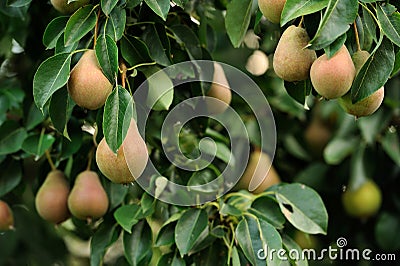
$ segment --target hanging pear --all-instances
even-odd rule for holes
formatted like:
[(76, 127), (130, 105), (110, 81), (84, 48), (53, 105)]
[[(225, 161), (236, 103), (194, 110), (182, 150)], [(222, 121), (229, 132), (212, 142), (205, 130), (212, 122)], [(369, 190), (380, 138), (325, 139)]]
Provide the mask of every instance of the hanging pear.
[(14, 218), (13, 213), (11, 209), (8, 204), (4, 201), (0, 200), (0, 232), (4, 231), (11, 230), (14, 228)]
[(109, 201), (107, 195), (100, 181), (97, 173), (93, 171), (86, 170), (78, 175), (75, 181), (75, 183), (68, 198), (68, 207), (73, 216), (83, 220), (87, 219), (92, 218), (96, 219), (101, 217), (108, 211)]
[(69, 190), (69, 185), (65, 177), (64, 173), (59, 170), (52, 170), (47, 176), (44, 182), (38, 191), (35, 200), (36, 209), (41, 217), (46, 220), (53, 223), (58, 224), (68, 219), (70, 215), (67, 204), (67, 201), (70, 189)]
[(142, 138), (137, 128), (136, 121), (132, 119), (125, 139), (115, 155), (106, 142), (105, 137), (101, 140), (97, 148), (96, 155), (96, 160), (98, 167), (103, 174), (114, 183), (128, 184), (133, 182), (137, 178), (139, 177), (146, 167), (148, 159), (148, 153), (146, 144)]
[(307, 31), (303, 28), (292, 25), (285, 30), (280, 39), (276, 48), (273, 60), (273, 65), (276, 75), (285, 80), (291, 82), (305, 80), (309, 78), (311, 66), (317, 57), (315, 51), (306, 48), (310, 40)]
[(286, 2), (286, 0), (258, 0), (258, 4), (259, 8), (262, 13), (269, 21), (273, 23), (278, 24), (280, 23), (282, 11)]
[(68, 0), (50, 0), (51, 3), (56, 10), (63, 14), (70, 14), (74, 12), (81, 7), (89, 3), (91, 1), (89, 0), (79, 0), (72, 2), (68, 4)]
[(87, 50), (82, 56), (72, 70), (67, 85), (70, 96), (74, 100), (77, 105), (91, 110), (95, 110), (103, 106), (109, 94), (111, 93), (113, 86), (105, 76), (102, 71), (99, 64), (94, 50)]
[(212, 97), (218, 100), (223, 101), (221, 102), (206, 98), (206, 103), (207, 109), (210, 114), (219, 114), (224, 112), (228, 107), (232, 99), (232, 95), (229, 84), (224, 71), (221, 65), (215, 62), (214, 61), (214, 66), (213, 81), (209, 90), (207, 94), (208, 97)]

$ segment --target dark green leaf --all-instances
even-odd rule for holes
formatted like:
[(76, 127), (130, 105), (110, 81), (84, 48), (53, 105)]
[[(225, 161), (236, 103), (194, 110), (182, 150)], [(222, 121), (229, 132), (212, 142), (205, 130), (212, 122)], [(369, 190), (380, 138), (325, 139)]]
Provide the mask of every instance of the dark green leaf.
[(286, 2), (283, 10), (281, 16), (281, 20), (280, 24), (283, 26), (291, 20), (296, 18), (302, 16), (309, 14), (314, 13), (326, 7), (327, 7), (329, 0), (286, 0)]
[(110, 181), (107, 187), (107, 194), (109, 198), (110, 202), (110, 206), (109, 209), (113, 209), (119, 205), (124, 201), (124, 199), (128, 192), (129, 188), (128, 186), (123, 186), (123, 185), (111, 182)]
[(50, 101), (49, 110), (49, 114), (52, 122), (55, 128), (66, 137), (68, 136), (66, 129), (69, 118), (70, 113), (69, 110), (69, 106), (72, 104), (66, 87), (55, 92), (52, 96)]
[(220, 214), (224, 216), (229, 216), (227, 215), (239, 217), (243, 214), (241, 210), (237, 208), (236, 207), (226, 203), (223, 203), (220, 210)]
[(31, 0), (7, 0), (7, 6), (12, 7), (21, 7), (31, 5), (29, 4), (33, 1)]
[(394, 131), (388, 130), (384, 136), (382, 140), (382, 146), (384, 150), (391, 159), (399, 166), (400, 166), (400, 143), (398, 135), (396, 131)]
[(393, 6), (389, 4), (384, 4), (386, 5), (378, 5), (377, 12), (377, 17), (379, 21), (382, 28), (382, 30), (389, 39), (398, 46), (400, 47), (400, 13), (397, 11), (396, 13), (396, 8)]
[(101, 0), (100, 5), (101, 3), (101, 8), (104, 14), (107, 16), (110, 14), (118, 2), (118, 0)]
[(12, 190), (20, 183), (22, 175), (21, 166), (21, 165), (18, 161), (14, 160), (10, 160), (5, 162), (0, 165), (3, 170), (0, 175), (0, 197), (2, 197)]
[(117, 229), (117, 224), (112, 224), (110, 220), (105, 220), (99, 227), (93, 236), (90, 243), (90, 250), (91, 248), (90, 256), (90, 266), (99, 266), (103, 264), (103, 257), (106, 251), (106, 249), (110, 246), (118, 239), (119, 233)]
[(391, 117), (382, 109), (378, 109), (375, 113), (367, 117), (362, 117), (357, 119), (357, 124), (360, 130), (361, 134), (363, 138), (367, 143), (372, 145), (378, 139), (379, 135), (383, 129), (387, 128), (388, 124), (390, 123)]
[(32, 103), (29, 109), (29, 110), (25, 123), (25, 127), (28, 131), (34, 128), (45, 120), (46, 115), (42, 114), (35, 104), (33, 103)]
[(328, 143), (328, 144), (325, 148), (323, 154), (324, 158), (327, 163), (332, 165), (336, 165), (340, 163), (349, 155), (353, 152), (359, 143), (359, 139), (357, 138), (348, 138), (336, 137)]
[(143, 218), (143, 214), (141, 209), (139, 205), (132, 204), (128, 205), (124, 205), (118, 208), (114, 213), (114, 217), (118, 223), (123, 229), (129, 233), (131, 233), (132, 227), (132, 226), (136, 224), (140, 221), (139, 220)]
[(179, 257), (178, 254), (174, 254), (172, 251), (172, 253), (168, 253), (163, 255), (159, 260), (157, 264), (157, 266), (185, 266), (186, 264), (184, 259)]
[(157, 67), (151, 67), (143, 71), (147, 79), (146, 81), (149, 87), (148, 93), (146, 101), (147, 106), (153, 109), (158, 111), (163, 110), (168, 110), (173, 101), (174, 93), (174, 87), (172, 82), (168, 75), (162, 70)]
[(120, 40), (122, 37), (125, 29), (126, 21), (126, 10), (123, 8), (118, 6), (113, 9), (113, 10), (107, 18), (105, 24), (105, 34), (110, 36), (116, 41)]
[(151, 258), (152, 250), (152, 233), (150, 227), (144, 219), (134, 226), (131, 234), (124, 232), (123, 240), (124, 246), (125, 258), (128, 260), (129, 264), (134, 266), (139, 265), (148, 265), (149, 259)]
[(312, 234), (318, 234), (316, 233), (327, 234), (327, 229), (328, 215), (321, 197), (312, 189), (302, 184), (292, 183), (294, 184), (286, 184), (279, 187), (278, 188), (275, 194), (280, 206), (282, 212), (291, 224), (298, 229), (304, 232)]
[(164, 20), (166, 20), (170, 7), (170, 1), (168, 0), (144, 0), (144, 1), (153, 11), (155, 13), (159, 16)]
[(363, 21), (364, 29), (365, 27), (369, 35), (371, 35), (374, 41), (377, 42), (376, 29), (376, 25), (374, 20), (369, 12), (366, 8), (367, 7), (363, 6)]
[(114, 40), (110, 36), (106, 35), (100, 35), (97, 40), (95, 48), (96, 56), (98, 60), (100, 66), (103, 72), (110, 82), (112, 84), (114, 84), (118, 71), (118, 48)]
[(15, 127), (18, 125), (13, 126), (11, 121), (6, 121), (8, 122), (3, 123), (0, 129), (1, 134), (0, 139), (0, 155), (5, 155), (10, 154), (16, 152), (21, 149), (22, 144), (27, 136), (27, 131), (23, 128), (19, 128)]
[(163, 225), (158, 233), (156, 240), (155, 245), (159, 247), (159, 246), (170, 245), (174, 243), (175, 243), (175, 239), (174, 235), (176, 224), (177, 223), (170, 223)]
[(175, 230), (175, 239), (177, 247), (179, 251), (182, 256), (188, 253), (194, 245), (196, 241), (205, 228), (207, 227), (208, 223), (208, 219), (207, 214), (204, 210), (200, 209), (188, 209), (182, 216), (178, 221)]
[(68, 53), (62, 53), (51, 57), (42, 62), (35, 74), (33, 82), (33, 94), (35, 103), (43, 113), (43, 107), (53, 94), (56, 91), (62, 87), (67, 83), (70, 73), (71, 55)]
[(395, 58), (395, 62), (393, 70), (391, 74), (391, 77), (393, 77), (399, 73), (400, 73), (400, 52), (399, 50), (396, 54)]
[(383, 250), (388, 251), (396, 251), (400, 249), (400, 244), (398, 240), (400, 237), (400, 221), (399, 217), (391, 213), (383, 212), (379, 217), (375, 225), (375, 238), (378, 244)]
[(164, 26), (158, 24), (154, 25), (149, 25), (146, 29), (142, 37), (148, 48), (150, 53), (151, 58), (159, 64), (165, 66), (171, 65), (169, 54), (169, 42), (165, 30)]
[(185, 25), (181, 25), (177, 24), (170, 27), (170, 28), (174, 34), (177, 39), (178, 43), (185, 47), (185, 48), (188, 53), (191, 60), (198, 60), (202, 59), (202, 51), (201, 47), (200, 42), (197, 36), (189, 27)]
[(149, 54), (149, 51), (145, 43), (143, 42), (139, 39), (135, 37), (129, 36), (124, 36), (121, 40), (121, 52), (122, 56), (128, 63), (130, 67), (135, 67), (139, 65), (146, 64), (152, 64), (153, 62)]
[[(283, 246), (285, 249), (287, 255), (290, 252), (296, 251), (298, 255), (299, 254), (302, 254), (302, 250), (300, 246), (291, 238), (285, 234), (284, 234), (282, 238), (283, 242)], [(297, 258), (291, 258), (291, 256), (286, 256), (291, 264), (291, 265), (302, 266), (308, 266), (308, 263), (307, 258)]]
[(342, 47), (345, 43), (347, 39), (347, 35), (345, 34), (343, 34), (343, 35), (339, 37), (332, 43), (327, 47), (324, 50), (329, 59), (330, 58), (336, 54)]
[(143, 193), (140, 204), (143, 212), (143, 215), (146, 216), (146, 217), (151, 215), (155, 210), (154, 211), (155, 204), (155, 200), (152, 196), (145, 192), (146, 193)]
[(227, 6), (225, 21), (225, 25), (227, 33), (234, 47), (236, 48), (240, 46), (244, 38), (250, 23), (252, 7), (252, 0), (232, 0)]
[(70, 53), (74, 51), (75, 51), (79, 44), (79, 42), (76, 42), (68, 46), (65, 46), (64, 43), (64, 32), (58, 39), (55, 48), (55, 54), (66, 53)]
[(91, 5), (86, 5), (74, 13), (69, 19), (66, 26), (65, 31), (64, 40), (66, 47), (78, 41), (95, 27), (97, 18), (94, 7)]
[(259, 198), (258, 198), (252, 203), (251, 207), (248, 211), (253, 214), (257, 216), (258, 218), (267, 222), (271, 224), (275, 227), (279, 229), (282, 229), (285, 222), (285, 218), (280, 209), (278, 202), (272, 198), (268, 196), (264, 196)]
[(305, 79), (307, 80), (296, 82), (290, 82), (284, 81), (284, 86), (288, 94), (294, 99), (301, 104), (304, 105), (306, 101), (306, 96), (310, 95), (312, 88), (312, 87), (311, 83), (309, 79)]
[(55, 139), (52, 135), (46, 134), (36, 134), (30, 136), (25, 139), (22, 145), (22, 149), (26, 152), (36, 156), (36, 158), (40, 158), (45, 152), (47, 150), (51, 147), (55, 140)]
[(58, 39), (61, 36), (65, 29), (67, 22), (69, 18), (68, 16), (61, 16), (52, 20), (47, 26), (45, 31), (43, 35), (43, 44), (48, 48), (46, 49), (51, 49), (55, 47)]

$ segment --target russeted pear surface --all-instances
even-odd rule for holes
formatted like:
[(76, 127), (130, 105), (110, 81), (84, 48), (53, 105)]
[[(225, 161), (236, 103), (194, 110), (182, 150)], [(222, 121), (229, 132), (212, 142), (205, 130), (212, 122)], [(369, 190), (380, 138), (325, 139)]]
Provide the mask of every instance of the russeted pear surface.
[(79, 8), (89, 3), (91, 1), (89, 0), (80, 0), (72, 2), (69, 4), (68, 5), (68, 0), (51, 0), (51, 3), (55, 9), (61, 13), (65, 14), (69, 14), (74, 12)]
[(86, 170), (78, 175), (75, 181), (75, 183), (68, 198), (68, 207), (73, 216), (83, 220), (91, 218), (95, 218), (96, 219), (101, 217), (108, 211), (109, 201), (107, 195), (100, 181), (97, 173), (93, 171)]
[(286, 2), (286, 0), (258, 0), (258, 4), (259, 8), (262, 13), (270, 22), (274, 23), (279, 24), (280, 22), (282, 11)]
[(229, 84), (226, 77), (225, 73), (221, 65), (215, 62), (214, 61), (214, 66), (213, 81), (209, 90), (207, 94), (208, 97), (212, 97), (221, 101), (217, 101), (210, 99), (206, 98), (206, 102), (207, 110), (212, 114), (216, 114), (223, 113), (228, 107), (232, 99), (232, 95)]
[(69, 218), (70, 214), (68, 208), (67, 202), (70, 189), (69, 190), (69, 185), (65, 177), (64, 173), (59, 170), (52, 170), (47, 176), (44, 182), (38, 191), (35, 200), (36, 209), (41, 217), (46, 220), (53, 223), (58, 224), (64, 221)]
[(94, 50), (87, 50), (82, 56), (72, 70), (68, 82), (68, 90), (71, 97), (77, 105), (92, 110), (98, 109), (104, 105), (109, 94), (111, 93), (113, 86), (105, 76), (100, 67)]
[[(281, 181), (276, 171), (272, 165), (269, 155), (259, 150), (256, 150), (250, 154), (249, 161), (245, 171), (240, 179), (236, 185), (234, 189), (236, 190), (243, 189), (249, 190), (250, 181), (254, 184), (260, 184), (256, 189), (250, 192), (257, 194), (262, 192), (273, 185), (280, 183)], [(269, 164), (272, 167), (268, 168)]]
[(292, 25), (285, 30), (280, 39), (276, 48), (273, 60), (273, 65), (276, 75), (284, 80), (292, 82), (304, 80), (309, 78), (311, 66), (317, 57), (315, 51), (310, 49), (305, 48), (310, 40), (306, 30), (303, 28)]
[[(339, 103), (344, 110), (348, 113), (353, 115), (357, 117), (367, 116), (372, 114), (379, 108), (383, 101), (384, 97), (384, 87), (382, 87), (369, 96), (358, 102), (353, 104), (351, 99), (351, 95), (352, 94), (348, 93), (339, 99)], [(352, 57), (356, 70), (357, 74), (368, 59), (370, 55), (368, 51), (362, 50), (354, 53)]]
[(127, 184), (133, 182), (145, 169), (148, 159), (148, 153), (146, 144), (140, 135), (135, 120), (132, 119), (125, 139), (116, 154), (111, 150), (106, 142), (105, 138), (102, 139), (97, 148), (96, 155), (96, 161), (99, 169), (107, 178), (116, 183)]
[(343, 45), (336, 54), (329, 58), (325, 54), (317, 58), (311, 66), (310, 75), (312, 84), (316, 91), (322, 96), (327, 99), (331, 99), (338, 98), (346, 94), (350, 89), (356, 73), (355, 67), (346, 46)]
[(8, 204), (4, 201), (0, 200), (0, 232), (3, 231), (12, 230), (14, 227), (14, 218), (13, 213), (11, 209)]

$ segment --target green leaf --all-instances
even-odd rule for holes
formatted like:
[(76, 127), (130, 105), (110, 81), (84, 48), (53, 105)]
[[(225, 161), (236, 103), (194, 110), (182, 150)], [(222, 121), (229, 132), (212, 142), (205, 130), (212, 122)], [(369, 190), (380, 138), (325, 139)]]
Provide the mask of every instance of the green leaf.
[(147, 79), (146, 81), (149, 87), (146, 102), (147, 106), (157, 111), (168, 110), (173, 101), (174, 93), (174, 87), (172, 82), (168, 75), (162, 70), (157, 67), (151, 67), (143, 71)]
[(395, 62), (393, 70), (391, 74), (391, 78), (395, 76), (399, 73), (400, 73), (400, 52), (399, 50), (396, 54), (395, 58)]
[(95, 11), (95, 8), (91, 5), (86, 5), (74, 13), (69, 19), (66, 26), (64, 38), (65, 46), (68, 46), (78, 41), (82, 38), (95, 27), (97, 18)]
[(154, 63), (149, 54), (149, 51), (145, 43), (139, 39), (135, 37), (131, 36), (124, 36), (121, 40), (121, 52), (122, 56), (128, 63), (130, 67), (136, 67), (140, 65), (150, 64)]
[(399, 137), (396, 131), (394, 131), (388, 130), (382, 139), (382, 147), (388, 156), (399, 166), (400, 166), (400, 144)]
[(124, 205), (119, 207), (114, 213), (114, 217), (118, 223), (123, 229), (129, 233), (132, 233), (132, 226), (138, 223), (140, 219), (144, 218), (143, 217), (143, 214), (141, 209), (139, 205), (131, 204), (129, 205)]
[(171, 65), (169, 54), (170, 47), (169, 46), (169, 41), (166, 34), (165, 27), (159, 24), (149, 25), (146, 29), (142, 37), (143, 40), (146, 44), (149, 50), (151, 58), (159, 64), (163, 66), (167, 66)]
[(155, 13), (159, 16), (164, 20), (166, 20), (170, 7), (170, 1), (168, 0), (144, 0), (144, 1), (153, 11)]
[(343, 35), (339, 37), (332, 43), (324, 49), (325, 52), (328, 58), (330, 58), (336, 54), (342, 47), (345, 43), (347, 39), (347, 34), (343, 34)]
[[(282, 239), (283, 241), (283, 246), (285, 249), (287, 255), (290, 252), (296, 251), (298, 255), (299, 254), (302, 254), (302, 250), (300, 246), (291, 238), (285, 234), (284, 234)], [(291, 264), (289, 265), (304, 266), (308, 266), (308, 262), (306, 258), (304, 259), (300, 257), (301, 258), (291, 258), (291, 256), (286, 256)]]
[(386, 128), (390, 122), (391, 118), (383, 109), (378, 109), (375, 113), (367, 117), (362, 117), (357, 119), (357, 124), (360, 130), (361, 134), (363, 138), (368, 144), (373, 145), (378, 138), (382, 130)]
[(91, 252), (90, 253), (90, 266), (98, 266), (103, 265), (102, 261), (107, 248), (113, 244), (118, 238), (120, 232), (116, 229), (118, 228), (117, 224), (113, 224), (111, 220), (106, 220), (99, 226), (97, 230), (94, 234), (91, 240), (90, 245)]
[(22, 149), (26, 152), (36, 156), (36, 158), (40, 158), (45, 152), (47, 150), (52, 146), (55, 140), (55, 137), (51, 135), (47, 134), (35, 134), (30, 136), (25, 139), (22, 145)]
[(393, 5), (387, 4), (383, 5), (378, 5), (377, 12), (377, 17), (384, 33), (390, 40), (398, 46), (400, 47), (400, 14), (397, 10), (395, 13), (396, 9)]
[(194, 245), (196, 241), (208, 224), (208, 217), (206, 212), (202, 209), (188, 209), (182, 216), (178, 221), (175, 230), (175, 239), (177, 247), (181, 255), (182, 256), (188, 253)]
[(27, 6), (31, 4), (32, 0), (7, 0), (7, 6), (12, 7), (22, 7)]
[(53, 56), (47, 59), (40, 65), (35, 74), (33, 82), (33, 94), (35, 103), (39, 109), (43, 112), (43, 107), (53, 94), (56, 91), (62, 87), (67, 83), (70, 73), (71, 55), (68, 53), (62, 53)]
[(21, 165), (18, 161), (14, 160), (8, 160), (0, 165), (1, 169), (3, 169), (3, 170), (0, 174), (0, 197), (2, 197), (14, 189), (20, 183), (22, 176)]
[(154, 210), (156, 201), (155, 200), (152, 196), (145, 192), (144, 192), (141, 199), (140, 203), (143, 213), (144, 216), (149, 216), (154, 213), (155, 209)]
[(155, 243), (155, 246), (159, 247), (160, 246), (170, 245), (175, 243), (175, 238), (174, 234), (176, 225), (176, 223), (169, 223), (163, 225), (158, 233)]
[(280, 24), (283, 26), (291, 20), (296, 18), (302, 16), (314, 13), (321, 10), (326, 7), (327, 7), (329, 0), (286, 0), (283, 11), (282, 11)]
[[(214, 172), (209, 169), (203, 169), (205, 170), (195, 171), (188, 181), (187, 186), (190, 186), (192, 191), (203, 193), (217, 193), (220, 188), (216, 182), (209, 184), (212, 181), (217, 177)], [(198, 186), (202, 185), (201, 186), (203, 187), (196, 187)]]
[(103, 132), (107, 143), (112, 151), (117, 152), (122, 143), (126, 136), (130, 123), (130, 121), (133, 116), (134, 104), (133, 99), (127, 90), (120, 86), (117, 86), (108, 97), (105, 104), (103, 118)]
[(279, 205), (277, 201), (269, 196), (258, 197), (252, 204), (251, 207), (248, 211), (256, 216), (261, 220), (263, 220), (271, 224), (278, 229), (283, 229), (285, 221), (286, 221), (284, 216), (281, 211)]
[(314, 190), (302, 184), (295, 183), (291, 184), (285, 184), (277, 188), (275, 194), (282, 212), (286, 218), (293, 226), (302, 231), (311, 234), (319, 234), (317, 233), (325, 234), (327, 233), (328, 217), (327, 211), (321, 198)]
[(110, 14), (118, 2), (118, 0), (101, 0), (100, 5), (101, 3), (101, 8), (104, 14), (107, 16)]
[(359, 139), (357, 138), (348, 138), (336, 137), (328, 143), (324, 150), (323, 155), (324, 158), (327, 163), (332, 165), (336, 165), (340, 163), (349, 155), (353, 152), (359, 143)]
[(243, 215), (242, 211), (234, 206), (231, 205), (226, 203), (223, 203), (220, 210), (220, 214), (224, 216), (234, 216), (239, 217)]
[(108, 186), (106, 186), (107, 190), (107, 194), (109, 198), (110, 204), (109, 210), (110, 208), (111, 210), (120, 205), (124, 200), (126, 195), (127, 195), (129, 188), (128, 186), (121, 186), (121, 184), (114, 183), (109, 181)]
[(349, 24), (353, 23), (357, 15), (358, 7), (358, 0), (330, 0), (327, 8), (323, 16), (318, 29), (314, 37), (310, 42), (311, 48), (316, 50), (324, 48), (331, 44), (333, 42), (350, 28)]
[(305, 79), (307, 80), (296, 82), (290, 82), (284, 81), (284, 86), (288, 94), (294, 99), (298, 102), (303, 105), (305, 105), (306, 100), (306, 96), (310, 95), (312, 90), (312, 87), (310, 79)]
[(125, 258), (128, 260), (129, 264), (134, 266), (139, 265), (147, 265), (151, 257), (152, 253), (152, 233), (150, 227), (144, 219), (134, 226), (131, 234), (124, 232), (123, 240), (124, 246)]
[(227, 33), (232, 43), (235, 48), (239, 47), (243, 41), (244, 38), (250, 23), (252, 7), (252, 0), (232, 0), (227, 6), (225, 21), (225, 25)]
[(186, 266), (186, 263), (184, 259), (179, 257), (179, 254), (177, 254), (173, 252), (165, 254), (158, 260), (157, 266)]
[(27, 136), (27, 131), (23, 128), (19, 128), (10, 121), (5, 121), (0, 128), (1, 135), (0, 136), (0, 155), (5, 155), (10, 154), (16, 152), (21, 149), (22, 145), (22, 144)]
[(372, 94), (385, 84), (389, 78), (392, 72), (394, 66), (395, 56), (392, 43), (388, 39), (384, 38), (381, 44), (374, 53), (371, 54), (371, 55), (363, 66), (356, 77), (351, 88), (351, 94), (353, 103), (360, 101), (365, 98)]
[(122, 37), (125, 29), (126, 21), (126, 10), (123, 8), (118, 6), (113, 9), (113, 10), (107, 18), (105, 24), (105, 34), (110, 36), (116, 41), (120, 40)]
[(32, 101), (32, 104), (30, 106), (29, 111), (26, 118), (25, 125), (26, 130), (28, 130), (28, 131), (34, 128), (45, 120), (46, 116), (45, 114), (42, 114), (35, 104)]
[(63, 33), (65, 29), (67, 22), (69, 18), (68, 16), (61, 16), (52, 20), (47, 26), (43, 35), (43, 44), (45, 45), (47, 49), (51, 49), (55, 47), (58, 39)]
[(50, 101), (49, 110), (49, 114), (54, 127), (61, 133), (68, 138), (67, 128), (67, 124), (71, 113), (72, 105), (73, 104), (71, 99), (66, 88), (64, 88), (55, 92), (52, 96)]
[(106, 35), (100, 35), (97, 40), (95, 48), (96, 56), (98, 60), (100, 66), (103, 72), (112, 85), (114, 84), (118, 71), (118, 48), (114, 40), (110, 36)]
[(58, 39), (55, 48), (55, 54), (66, 53), (70, 53), (74, 51), (75, 51), (79, 44), (79, 42), (76, 42), (68, 46), (65, 46), (64, 43), (64, 32)]
[(177, 24), (170, 27), (170, 28), (177, 39), (177, 42), (182, 46), (184, 46), (191, 60), (198, 60), (202, 59), (202, 51), (201, 47), (200, 42), (197, 36), (188, 26), (184, 25)]
[(388, 251), (396, 251), (400, 249), (400, 244), (398, 240), (400, 237), (400, 221), (399, 217), (392, 213), (387, 212), (383, 212), (383, 213), (379, 215), (378, 219), (375, 225), (375, 238), (378, 244), (383, 250)]
[(377, 42), (376, 29), (376, 25), (374, 20), (368, 10), (365, 6), (361, 6), (363, 7), (363, 23), (364, 27), (368, 33), (370, 35), (371, 35), (374, 41)]

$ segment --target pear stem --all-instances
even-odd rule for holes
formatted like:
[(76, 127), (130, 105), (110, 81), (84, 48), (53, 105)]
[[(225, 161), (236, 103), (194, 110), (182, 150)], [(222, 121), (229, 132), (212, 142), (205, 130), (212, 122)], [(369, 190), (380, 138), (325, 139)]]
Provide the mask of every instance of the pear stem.
[(55, 164), (54, 164), (49, 152), (49, 150), (46, 150), (45, 153), (45, 155), (47, 159), (52, 170), (56, 170)]
[(126, 86), (126, 76), (127, 68), (126, 64), (122, 61), (120, 62), (121, 76), (121, 85), (125, 90)]
[(304, 16), (302, 16), (300, 21), (298, 25), (298, 27), (302, 27), (302, 25), (304, 21)]
[(361, 51), (360, 39), (359, 38), (357, 26), (355, 21), (353, 24), (355, 35), (356, 42), (357, 46), (357, 50), (360, 51)]
[(88, 156), (88, 161), (87, 165), (86, 170), (90, 171), (93, 158), (94, 154), (94, 151), (95, 147), (94, 147), (89, 151)]
[(99, 8), (96, 19), (96, 23), (95, 28), (94, 35), (93, 48), (95, 48), (97, 40), (98, 34), (99, 21), (100, 13), (100, 8)]

